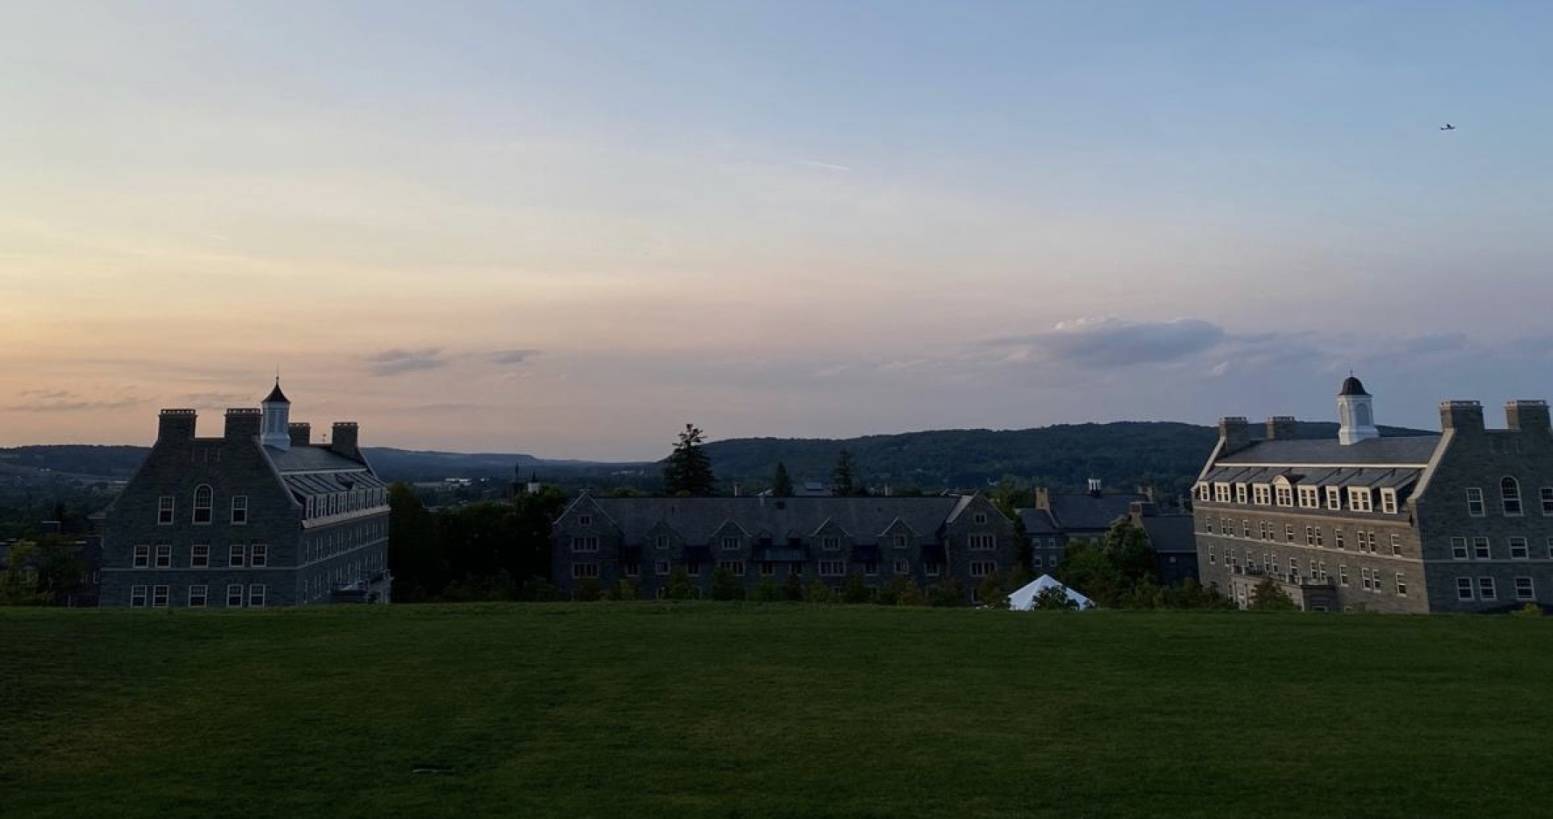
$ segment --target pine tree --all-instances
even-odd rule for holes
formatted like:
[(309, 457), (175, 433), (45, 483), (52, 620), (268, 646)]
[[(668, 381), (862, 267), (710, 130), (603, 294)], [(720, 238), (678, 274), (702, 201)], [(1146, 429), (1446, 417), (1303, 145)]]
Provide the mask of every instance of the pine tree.
[(772, 483), (772, 494), (776, 497), (792, 497), (794, 489), (792, 481), (784, 463), (778, 461)]
[(703, 448), (704, 432), (691, 424), (687, 424), (666, 463), (664, 470), (665, 491), (671, 495), (712, 495), (715, 480), (710, 461)]
[(837, 496), (851, 496), (863, 494), (857, 480), (855, 465), (850, 451), (842, 449), (832, 475), (832, 491)]

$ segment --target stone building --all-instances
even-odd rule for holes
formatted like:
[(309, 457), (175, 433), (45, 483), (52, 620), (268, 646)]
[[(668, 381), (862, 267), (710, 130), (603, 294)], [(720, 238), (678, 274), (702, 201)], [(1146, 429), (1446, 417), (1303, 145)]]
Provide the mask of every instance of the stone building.
[(161, 411), (157, 439), (144, 463), (104, 514), (100, 605), (138, 607), (253, 608), (347, 601), (389, 601), (387, 550), (389, 520), (386, 487), (361, 454), (356, 423), (334, 423), (328, 444), (312, 443), (308, 423), (289, 423), (290, 404), (277, 383), (259, 409), (228, 409), (221, 437), (196, 437), (196, 412), (182, 408)]
[(1391, 612), (1482, 612), (1553, 603), (1553, 434), (1545, 401), (1509, 401), (1505, 429), (1486, 429), (1482, 407), (1476, 401), (1448, 401), (1440, 404), (1441, 433), (1382, 437), (1374, 425), (1373, 399), (1356, 377), (1347, 378), (1338, 395), (1340, 429), (1336, 441), (1297, 438), (1294, 418), (1269, 418), (1262, 438), (1254, 438), (1244, 417), (1220, 420), (1220, 439), (1196, 483), (1194, 520), (1201, 577), (1246, 606), (1256, 585), (1269, 577), (1305, 610), (1361, 610)]
[(794, 574), (807, 586), (816, 579), (839, 589), (851, 574), (859, 575), (869, 587), (880, 587), (899, 576), (925, 587), (949, 579), (959, 580), (967, 600), (975, 603), (976, 588), (986, 576), (1018, 565), (1019, 544), (1013, 523), (983, 496), (893, 497), (711, 497), (597, 498), (584, 493), (563, 512), (554, 524), (552, 573), (556, 583), (569, 594), (579, 580), (594, 579), (606, 588), (625, 578), (637, 584), (643, 596), (663, 596), (674, 570), (684, 568), (704, 595), (710, 592), (712, 570), (724, 567), (751, 590), (767, 579), (782, 585)]
[(1156, 573), (1161, 583), (1167, 585), (1197, 577), (1196, 550), (1190, 514), (1163, 511), (1156, 505), (1151, 491), (1141, 489), (1134, 493), (1104, 491), (1100, 480), (1091, 478), (1087, 491), (1082, 493), (1054, 493), (1044, 486), (1034, 489), (1034, 507), (1015, 509), (1030, 545), (1032, 568), (1037, 574), (1057, 567), (1066, 553), (1067, 545), (1076, 540), (1100, 541), (1118, 521), (1129, 519), (1144, 530), (1155, 553)]

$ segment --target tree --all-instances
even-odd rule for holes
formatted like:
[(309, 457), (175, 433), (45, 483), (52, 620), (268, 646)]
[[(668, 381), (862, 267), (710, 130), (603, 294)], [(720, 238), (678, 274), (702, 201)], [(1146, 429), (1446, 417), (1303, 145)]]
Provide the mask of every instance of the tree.
[(752, 599), (757, 602), (782, 602), (785, 598), (784, 591), (770, 578), (764, 578), (753, 591)]
[(605, 591), (604, 598), (611, 601), (631, 601), (640, 598), (639, 589), (636, 583), (628, 579), (622, 579)]
[(689, 600), (696, 597), (696, 588), (692, 583), (687, 571), (682, 567), (676, 567), (670, 576), (666, 591), (666, 598), (673, 600)]
[(744, 595), (744, 589), (738, 578), (729, 569), (719, 566), (713, 572), (711, 580), (711, 595), (714, 600), (727, 601), (743, 599)]
[(77, 554), (74, 545), (58, 535), (45, 535), (40, 537), (15, 543), (9, 553), (7, 570), (0, 574), (0, 605), (45, 605), (56, 602), (80, 586), (87, 567)]
[(1034, 599), (1033, 606), (1036, 610), (1052, 610), (1063, 611), (1076, 610), (1078, 606), (1077, 602), (1071, 599), (1064, 588), (1059, 586), (1050, 586), (1041, 590)]
[(842, 598), (844, 603), (853, 604), (861, 604), (871, 602), (874, 595), (872, 590), (867, 587), (862, 576), (854, 572), (848, 575), (843, 586)]
[(792, 481), (784, 462), (778, 461), (772, 482), (772, 494), (776, 497), (786, 498), (792, 496), (794, 490)]
[(715, 481), (709, 457), (703, 452), (704, 432), (692, 424), (686, 424), (685, 430), (679, 434), (677, 443), (667, 461), (664, 470), (665, 491), (671, 495), (703, 496), (712, 494)]
[(1295, 610), (1296, 606), (1291, 597), (1276, 583), (1270, 578), (1265, 578), (1253, 588), (1249, 609), (1259, 611), (1286, 611)]
[(798, 602), (804, 600), (804, 592), (801, 577), (797, 574), (790, 571), (783, 583), (782, 590), (782, 595), (787, 601)]
[(965, 598), (963, 589), (958, 579), (947, 579), (928, 587), (926, 594), (928, 604), (934, 607), (957, 607), (965, 605)]
[(837, 595), (829, 586), (818, 580), (814, 580), (805, 591), (805, 601), (812, 603), (828, 604), (837, 602)]
[(856, 474), (856, 469), (852, 454), (849, 450), (842, 448), (832, 474), (832, 491), (837, 496), (854, 496), (864, 494), (863, 488), (859, 484)]
[(573, 591), (573, 599), (580, 602), (593, 602), (599, 600), (602, 594), (601, 584), (594, 578), (584, 578), (576, 581)]

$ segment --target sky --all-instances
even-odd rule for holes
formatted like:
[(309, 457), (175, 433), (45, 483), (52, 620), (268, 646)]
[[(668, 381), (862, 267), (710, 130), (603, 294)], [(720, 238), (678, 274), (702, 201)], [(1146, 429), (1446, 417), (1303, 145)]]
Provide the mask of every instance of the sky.
[(1222, 415), (1334, 418), (1336, 387), (1351, 367), (1375, 395), (1378, 421), (1436, 429), (1438, 400), (1476, 397), (1494, 418), (1507, 398), (1550, 398), (1553, 292), (1553, 5), (1542, 3), (945, 2), (112, 3), (0, 2), (0, 444), (151, 442), (161, 406), (201, 409), (201, 434), (219, 434), (223, 407), (256, 405), (278, 370), (298, 421), (358, 420), (364, 444), (597, 459), (659, 458), (687, 420), (719, 437), (843, 436), (934, 428), (1008, 428), (1125, 419), (1212, 422)]

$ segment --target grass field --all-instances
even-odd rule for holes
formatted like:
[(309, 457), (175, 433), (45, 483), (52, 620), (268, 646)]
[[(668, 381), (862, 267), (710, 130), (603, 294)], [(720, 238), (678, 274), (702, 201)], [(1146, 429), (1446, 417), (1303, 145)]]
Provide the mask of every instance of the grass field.
[(498, 605), (365, 607), (244, 613), (0, 610), (0, 816), (819, 816), (1528, 816), (1553, 814), (1553, 619), (1101, 612), (1084, 614), (707, 603), (684, 605)]

